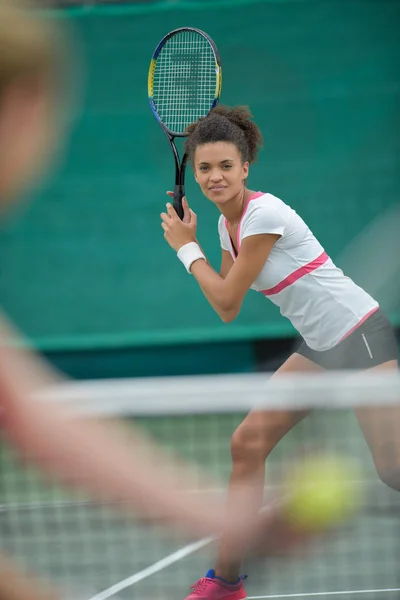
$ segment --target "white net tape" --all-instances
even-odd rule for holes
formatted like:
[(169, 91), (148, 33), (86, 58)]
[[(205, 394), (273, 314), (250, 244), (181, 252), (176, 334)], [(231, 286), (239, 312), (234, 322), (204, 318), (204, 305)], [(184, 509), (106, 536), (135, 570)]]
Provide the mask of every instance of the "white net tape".
[(229, 375), (147, 378), (67, 383), (41, 393), (39, 397), (58, 402), (73, 403), (81, 414), (114, 415), (117, 406), (119, 416), (131, 416), (218, 413), (249, 410), (254, 408), (267, 409), (288, 409), (321, 408), (338, 409), (356, 406), (400, 406), (400, 376), (397, 371), (367, 372), (340, 371), (314, 374), (287, 374), (283, 376), (270, 378), (270, 374)]

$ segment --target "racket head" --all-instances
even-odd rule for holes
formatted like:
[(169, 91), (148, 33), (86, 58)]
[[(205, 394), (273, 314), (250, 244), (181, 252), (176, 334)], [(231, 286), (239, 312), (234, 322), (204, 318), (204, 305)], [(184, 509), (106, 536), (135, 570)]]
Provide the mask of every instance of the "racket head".
[(173, 30), (164, 37), (155, 49), (150, 65), (148, 77), (148, 89), (149, 101), (153, 114), (166, 133), (172, 137), (185, 137), (187, 126), (208, 114), (218, 103), (222, 86), (222, 70), (219, 52), (212, 38), (201, 29), (187, 27)]

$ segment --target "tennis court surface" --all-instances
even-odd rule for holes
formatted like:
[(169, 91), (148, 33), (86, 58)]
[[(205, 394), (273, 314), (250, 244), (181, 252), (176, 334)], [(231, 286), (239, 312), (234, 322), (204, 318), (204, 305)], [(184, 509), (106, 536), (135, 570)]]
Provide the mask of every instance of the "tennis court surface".
[[(65, 598), (79, 600), (127, 599), (178, 600), (188, 595), (190, 586), (213, 566), (217, 541), (192, 539), (157, 524), (144, 524), (130, 511), (127, 503), (97, 505), (87, 498), (47, 484), (35, 472), (20, 465), (4, 442), (0, 451), (0, 549), (58, 583), (65, 589)], [(296, 427), (278, 446), (267, 461), (266, 498), (279, 496), (279, 482), (298, 456), (328, 452), (348, 456), (357, 464), (356, 476), (362, 484), (363, 503), (360, 510), (331, 534), (319, 539), (298, 556), (246, 562), (243, 570), (249, 577), (246, 588), (250, 598), (347, 598), (357, 600), (400, 598), (400, 494), (387, 487), (377, 477), (370, 454), (349, 402), (372, 404), (374, 385), (343, 394), (343, 382), (338, 378), (336, 392), (332, 382), (323, 399), (317, 387), (308, 397), (307, 406), (315, 407), (310, 416)], [(164, 445), (166, 452), (178, 453), (216, 477), (219, 486), (214, 492), (224, 494), (230, 468), (229, 439), (249, 406), (268, 401), (265, 375), (240, 375), (75, 384), (66, 394), (84, 412), (101, 415), (105, 418), (118, 416), (138, 423)], [(272, 408), (293, 401), (294, 394), (278, 391), (269, 398)], [(306, 389), (297, 388), (296, 407), (302, 407)], [(200, 493), (194, 472), (193, 494)], [(383, 394), (392, 402), (395, 394)]]

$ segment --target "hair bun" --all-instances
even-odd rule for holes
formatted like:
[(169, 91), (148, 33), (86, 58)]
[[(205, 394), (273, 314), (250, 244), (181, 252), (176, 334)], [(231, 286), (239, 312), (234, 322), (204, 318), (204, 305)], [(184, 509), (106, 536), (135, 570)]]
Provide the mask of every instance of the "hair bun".
[(211, 111), (209, 115), (199, 120), (187, 127), (186, 131), (188, 138), (185, 147), (192, 160), (197, 145), (219, 142), (229, 142), (235, 144), (241, 153), (243, 160), (252, 163), (256, 160), (259, 147), (261, 147), (263, 142), (261, 132), (258, 127), (252, 120), (252, 114), (247, 106), (240, 106), (230, 107), (222, 105), (218, 105)]

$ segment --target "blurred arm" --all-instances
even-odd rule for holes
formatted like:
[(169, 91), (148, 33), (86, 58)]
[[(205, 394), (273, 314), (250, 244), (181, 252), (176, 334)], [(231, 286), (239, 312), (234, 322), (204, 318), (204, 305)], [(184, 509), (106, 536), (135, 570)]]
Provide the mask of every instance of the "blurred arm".
[(9, 560), (0, 554), (0, 596), (1, 600), (60, 600), (59, 596), (41, 583), (40, 583), (30, 575), (18, 570)]
[[(183, 465), (174, 463), (173, 470), (176, 480), (171, 475), (171, 462), (167, 461), (160, 451), (140, 433), (124, 426), (75, 418), (63, 407), (37, 400), (32, 400), (32, 393), (57, 383), (56, 376), (38, 356), (28, 350), (0, 343), (0, 404), (3, 410), (1, 420), (9, 438), (28, 459), (34, 461), (43, 469), (70, 485), (81, 487), (99, 499), (128, 500), (146, 517), (163, 518), (186, 527), (189, 531), (204, 534), (218, 531), (223, 517), (223, 505), (205, 494), (200, 496), (183, 491), (192, 487), (188, 484), (190, 473)], [(13, 340), (15, 336), (4, 321), (0, 321), (0, 339)]]

